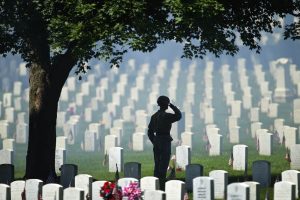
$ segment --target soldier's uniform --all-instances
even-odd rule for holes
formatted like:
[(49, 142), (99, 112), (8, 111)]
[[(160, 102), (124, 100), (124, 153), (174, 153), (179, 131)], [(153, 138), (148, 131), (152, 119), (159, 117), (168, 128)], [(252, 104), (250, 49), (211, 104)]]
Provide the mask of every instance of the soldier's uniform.
[(173, 123), (181, 119), (181, 112), (177, 107), (170, 103), (170, 107), (174, 112), (174, 114), (165, 112), (167, 107), (161, 106), (161, 109), (156, 112), (156, 113), (152, 115), (148, 128), (148, 136), (153, 145), (154, 159), (155, 163), (154, 174), (155, 177), (159, 178), (160, 187), (163, 191), (164, 189), (165, 182), (167, 170), (171, 154), (171, 141), (173, 140), (170, 134), (171, 127)]

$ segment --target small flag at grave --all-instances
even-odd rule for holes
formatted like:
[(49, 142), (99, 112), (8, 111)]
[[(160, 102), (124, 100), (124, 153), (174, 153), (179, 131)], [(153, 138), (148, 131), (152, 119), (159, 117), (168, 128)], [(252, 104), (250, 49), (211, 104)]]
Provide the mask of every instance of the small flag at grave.
[(172, 156), (169, 163), (168, 170), (170, 170), (174, 168), (175, 170), (176, 157), (177, 156), (173, 155)]
[(233, 160), (234, 160), (233, 156), (233, 152), (231, 152), (230, 157), (228, 163), (229, 166), (233, 166)]
[(115, 180), (116, 184), (117, 183), (119, 179), (119, 175), (118, 166), (116, 163), (116, 167)]
[(280, 139), (279, 134), (277, 130), (275, 130), (274, 133), (274, 137), (275, 141), (277, 141), (280, 145)]
[(167, 180), (174, 180), (176, 177), (176, 169), (175, 171), (176, 163), (176, 157), (174, 154), (171, 158), (170, 163), (169, 161), (168, 171), (171, 171), (167, 178)]
[(104, 158), (102, 162), (102, 165), (105, 166), (107, 165), (108, 161), (108, 156), (106, 151), (104, 157)]
[(282, 146), (285, 146), (285, 142), (286, 138), (285, 140), (285, 135), (283, 135), (282, 142)]
[(167, 180), (172, 180), (176, 179), (176, 172), (175, 168), (171, 168), (171, 171), (167, 178)]
[(74, 138), (72, 130), (70, 129), (68, 133), (68, 137), (69, 141), (73, 141)]
[(207, 152), (209, 152), (210, 148), (211, 150), (211, 145), (208, 139), (205, 147)]
[(285, 159), (286, 160), (289, 162), (291, 162), (290, 153), (288, 148), (286, 148), (286, 152)]
[(258, 140), (257, 138), (256, 143), (256, 149), (259, 153), (260, 147), (259, 138)]

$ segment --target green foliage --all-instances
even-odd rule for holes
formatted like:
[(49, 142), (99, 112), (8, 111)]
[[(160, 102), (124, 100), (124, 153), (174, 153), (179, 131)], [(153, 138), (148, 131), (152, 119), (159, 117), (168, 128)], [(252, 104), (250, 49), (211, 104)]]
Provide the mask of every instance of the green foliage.
[[(260, 1), (256, 0), (249, 1), (221, 0), (160, 0), (156, 1), (142, 0), (137, 1), (125, 0), (106, 1), (96, 0), (38, 0), (22, 1), (0, 0), (0, 54), (5, 55), (10, 52), (21, 54), (24, 60), (30, 62), (53, 63), (56, 56), (68, 53), (78, 62), (78, 72), (84, 72), (82, 67), (86, 61), (92, 58), (98, 58), (108, 60), (114, 65), (118, 65), (122, 59), (123, 54), (130, 50), (148, 52), (156, 48), (157, 44), (163, 43), (168, 40), (173, 40), (180, 43), (184, 43), (183, 52), (183, 58), (202, 57), (210, 52), (218, 56), (224, 53), (232, 55), (239, 51), (235, 40), (240, 37), (243, 43), (251, 49), (260, 50), (259, 42), (262, 31), (272, 32), (275, 27), (280, 27), (278, 17), (284, 17), (289, 14), (299, 16), (299, 1), (286, 0), (280, 3), (275, 0)], [(285, 38), (299, 39), (299, 23), (292, 23), (286, 27)]]

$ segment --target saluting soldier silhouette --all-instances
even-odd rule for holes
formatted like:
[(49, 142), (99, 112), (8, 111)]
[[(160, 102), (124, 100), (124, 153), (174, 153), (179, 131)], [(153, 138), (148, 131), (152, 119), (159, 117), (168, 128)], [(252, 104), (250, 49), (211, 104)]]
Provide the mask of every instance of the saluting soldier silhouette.
[[(157, 112), (152, 115), (148, 128), (148, 136), (153, 145), (154, 161), (155, 161), (154, 174), (155, 177), (159, 178), (160, 189), (163, 190), (165, 189), (165, 184), (166, 176), (171, 154), (171, 141), (173, 140), (170, 134), (171, 128), (173, 123), (180, 120), (182, 116), (180, 110), (176, 106), (172, 104), (167, 96), (161, 96), (157, 99), (157, 103), (160, 108)], [(169, 106), (174, 112), (174, 114), (166, 112)]]

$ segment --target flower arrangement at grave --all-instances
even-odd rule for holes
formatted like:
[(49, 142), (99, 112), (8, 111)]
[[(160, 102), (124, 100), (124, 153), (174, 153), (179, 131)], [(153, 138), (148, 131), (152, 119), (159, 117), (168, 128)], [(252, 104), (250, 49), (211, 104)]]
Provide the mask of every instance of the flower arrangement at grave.
[(102, 187), (101, 186), (100, 192), (100, 196), (105, 200), (121, 200), (122, 198), (122, 190), (121, 188), (117, 186), (117, 184), (110, 182), (106, 181)]
[(141, 196), (142, 198), (142, 193), (137, 182), (129, 182), (131, 183), (127, 186), (123, 188), (123, 195), (124, 197), (128, 197), (128, 200), (138, 200), (142, 199)]

